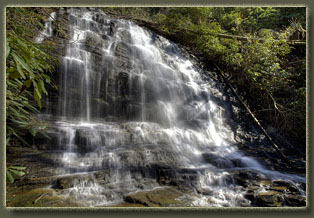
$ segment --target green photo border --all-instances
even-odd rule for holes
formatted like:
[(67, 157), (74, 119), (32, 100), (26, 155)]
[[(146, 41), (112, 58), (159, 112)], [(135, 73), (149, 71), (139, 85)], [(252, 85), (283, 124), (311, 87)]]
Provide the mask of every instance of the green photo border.
[[(48, 0), (44, 1), (32, 0), (2, 0), (0, 4), (1, 30), (0, 38), (2, 43), (0, 47), (1, 60), (0, 87), (0, 116), (1, 162), (0, 196), (1, 202), (0, 213), (0, 217), (16, 217), (20, 216), (27, 217), (34, 217), (73, 216), (77, 217), (96, 216), (101, 216), (128, 217), (133, 216), (137, 217), (146, 216), (154, 217), (161, 216), (165, 216), (178, 217), (184, 215), (191, 217), (196, 216), (202, 217), (215, 216), (220, 216), (236, 218), (248, 216), (253, 217), (266, 216), (270, 218), (279, 216), (296, 217), (312, 217), (312, 189), (310, 181), (313, 181), (313, 174), (309, 172), (312, 167), (310, 157), (314, 156), (311, 146), (312, 140), (311, 132), (313, 112), (311, 110), (312, 77), (311, 52), (313, 49), (313, 43), (311, 44), (311, 39), (313, 27), (312, 16), (313, 0), (290, 0), (286, 1), (280, 0), (255, 0), (257, 1), (241, 0), (237, 1), (231, 0), (170, 0), (135, 0), (131, 1), (121, 0), (70, 0), (66, 1), (56, 0)], [(258, 208), (254, 207), (250, 208), (109, 208), (12, 208), (5, 208), (5, 183), (5, 121), (5, 39), (5, 8), (8, 6), (39, 6), (55, 7), (76, 6), (126, 6), (130, 7), (169, 6), (262, 6), (272, 6), (307, 7), (307, 97), (307, 114), (307, 133), (306, 137), (307, 147), (306, 157), (307, 163), (307, 206), (299, 208), (295, 207), (271, 208)]]

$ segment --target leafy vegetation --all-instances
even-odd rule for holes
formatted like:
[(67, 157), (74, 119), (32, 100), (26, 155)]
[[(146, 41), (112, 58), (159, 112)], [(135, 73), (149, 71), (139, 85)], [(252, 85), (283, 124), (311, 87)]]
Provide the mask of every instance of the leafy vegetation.
[[(49, 46), (35, 44), (32, 40), (34, 33), (43, 28), (42, 23), (45, 18), (41, 16), (32, 8), (7, 8), (6, 14), (7, 18), (6, 45), (6, 133), (6, 142), (7, 146), (20, 142), (28, 146), (27, 141), (22, 137), (29, 132), (32, 136), (44, 129), (45, 124), (35, 118), (32, 114), (39, 112), (38, 106), (41, 109), (41, 99), (43, 94), (49, 95), (46, 89), (46, 83), (57, 88), (49, 75), (53, 70), (57, 60), (48, 54)], [(25, 167), (9, 166), (6, 171), (7, 179), (11, 182), (15, 181), (12, 173), (19, 176), (24, 175), (22, 171)]]
[(231, 84), (236, 88), (238, 93), (245, 99), (256, 116), (271, 128), (273, 127), (305, 146), (306, 120), (306, 64), (305, 45), (304, 41), (306, 37), (306, 15), (304, 7), (182, 7), (170, 8), (103, 8), (106, 13), (133, 19), (140, 24), (144, 24), (167, 37), (185, 46), (200, 57), (204, 58), (209, 66), (216, 64), (226, 73)]
[(25, 175), (25, 172), (23, 172), (26, 168), (27, 167), (13, 166), (9, 166), (8, 168), (7, 166), (6, 172), (6, 176), (9, 182), (11, 183), (15, 182), (13, 181), (15, 180), (13, 175), (12, 174), (19, 176), (21, 176)]

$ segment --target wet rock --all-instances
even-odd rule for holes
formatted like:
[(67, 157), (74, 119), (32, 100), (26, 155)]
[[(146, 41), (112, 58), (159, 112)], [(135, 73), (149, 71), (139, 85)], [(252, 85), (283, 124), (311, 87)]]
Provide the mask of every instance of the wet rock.
[(113, 116), (108, 116), (103, 119), (107, 122), (117, 122), (118, 118)]
[(77, 175), (73, 176), (63, 177), (56, 180), (55, 183), (54, 188), (59, 189), (64, 189), (73, 188), (75, 185), (81, 183), (79, 182), (84, 182), (93, 181), (93, 179), (88, 175)]
[(269, 189), (271, 190), (278, 191), (279, 192), (283, 192), (287, 190), (287, 187), (283, 186), (274, 186)]
[(271, 180), (266, 180), (264, 179), (257, 182), (257, 184), (259, 184), (263, 186), (268, 186), (272, 184)]
[(301, 207), (306, 206), (306, 198), (303, 196), (297, 195), (293, 195), (287, 194), (289, 195), (284, 195), (285, 204), (288, 206)]
[(248, 171), (243, 170), (238, 172), (237, 172), (233, 174), (234, 179), (236, 183), (242, 186), (246, 187), (255, 182), (261, 179), (260, 177), (262, 176), (257, 173), (258, 172)]
[(266, 192), (262, 192), (258, 193), (256, 197), (255, 198), (255, 203), (257, 206), (264, 207), (277, 207), (282, 206), (282, 201), (279, 195), (278, 196), (278, 192), (272, 191), (268, 191)]
[(296, 187), (292, 185), (291, 185), (288, 187), (288, 191), (296, 194), (296, 193), (300, 193), (300, 190)]
[(248, 191), (244, 196), (244, 197), (252, 202), (255, 200), (255, 196), (254, 191)]
[(272, 189), (278, 187), (286, 188), (284, 189), (290, 193), (296, 194), (300, 194), (300, 190), (296, 186), (291, 183), (287, 181), (279, 180), (275, 181), (272, 182), (273, 186)]
[(248, 192), (252, 192), (252, 193), (257, 191), (257, 190), (261, 188), (260, 186), (252, 185), (247, 188), (248, 190)]
[[(101, 146), (104, 141), (104, 136), (100, 138), (97, 141), (97, 138), (95, 138), (95, 132), (98, 130), (84, 129), (77, 129), (75, 133), (75, 143), (77, 151), (82, 154), (85, 154), (94, 150), (98, 147)], [(96, 141), (97, 143), (94, 142)]]
[(272, 182), (273, 185), (282, 186), (286, 186), (288, 187), (292, 184), (290, 182), (281, 180), (276, 180)]
[(108, 177), (110, 172), (108, 171), (98, 171), (93, 174), (96, 179), (100, 181), (105, 181), (107, 177)]
[(222, 169), (226, 168), (230, 168), (234, 167), (233, 163), (229, 159), (222, 157), (219, 156), (214, 154), (208, 153), (207, 153), (202, 154), (202, 155), (206, 162), (207, 162), (217, 167)]
[(109, 35), (111, 35), (112, 36), (116, 30), (116, 26), (114, 22), (110, 22), (109, 27), (110, 25)]

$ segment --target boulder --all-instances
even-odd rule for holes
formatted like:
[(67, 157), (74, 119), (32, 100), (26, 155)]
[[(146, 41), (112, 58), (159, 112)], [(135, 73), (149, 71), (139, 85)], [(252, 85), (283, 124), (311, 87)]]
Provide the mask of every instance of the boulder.
[(267, 191), (265, 192), (261, 192), (256, 195), (255, 200), (255, 204), (260, 207), (277, 207), (282, 206), (282, 200), (280, 196), (279, 197), (278, 192), (272, 191)]
[(306, 206), (306, 200), (305, 196), (296, 195), (286, 194), (288, 195), (284, 195), (285, 204), (288, 206), (298, 207), (302, 207)]
[(159, 207), (180, 206), (187, 206), (187, 202), (178, 198), (183, 197), (184, 193), (177, 190), (173, 188), (167, 187), (165, 188), (158, 188), (150, 191), (138, 192), (137, 193), (126, 196), (125, 196), (124, 200), (129, 203), (133, 203), (143, 205), (147, 207)]
[(64, 177), (57, 179), (54, 183), (54, 188), (59, 189), (64, 189), (73, 188), (74, 186), (82, 181), (91, 181), (93, 180), (91, 176), (89, 175), (73, 175), (75, 176), (70, 176)]

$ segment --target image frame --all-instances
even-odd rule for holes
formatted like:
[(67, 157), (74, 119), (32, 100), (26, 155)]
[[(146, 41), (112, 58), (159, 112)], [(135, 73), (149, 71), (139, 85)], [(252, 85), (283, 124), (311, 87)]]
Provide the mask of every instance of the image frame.
[[(5, 30), (5, 9), (8, 6), (17, 6), (21, 7), (34, 6), (52, 7), (83, 6), (105, 6), (137, 7), (162, 6), (168, 7), (173, 6), (222, 6), (237, 6), (241, 7), (250, 6), (299, 6), (307, 8), (307, 87), (306, 101), (307, 105), (307, 119), (306, 158), (307, 164), (306, 168), (307, 174), (306, 173), (307, 197), (306, 195), (307, 206), (300, 208), (295, 207), (287, 208), (259, 208), (255, 207), (249, 208), (114, 208), (110, 207), (106, 208), (20, 208), (5, 208), (5, 158), (1, 158), (1, 166), (2, 170), (1, 183), (1, 197), (2, 203), (1, 212), (12, 217), (25, 213), (31, 217), (36, 217), (33, 215), (42, 215), (47, 212), (52, 213), (60, 213), (69, 212), (77, 216), (77, 212), (81, 213), (86, 212), (97, 216), (102, 214), (99, 212), (105, 212), (115, 216), (119, 216), (118, 211), (123, 216), (129, 216), (129, 213), (146, 214), (146, 212), (153, 213), (152, 215), (171, 214), (175, 216), (174, 212), (182, 215), (182, 212), (189, 213), (192, 217), (194, 213), (202, 216), (208, 214), (222, 215), (226, 217), (242, 216), (247, 214), (264, 215), (270, 213), (277, 216), (287, 212), (287, 215), (306, 217), (311, 214), (312, 192), (310, 181), (313, 175), (309, 174), (311, 166), (310, 155), (314, 152), (310, 147), (312, 140), (310, 132), (312, 124), (311, 122), (312, 114), (308, 113), (314, 113), (310, 110), (311, 104), (311, 96), (312, 90), (311, 86), (312, 80), (311, 81), (312, 66), (310, 66), (310, 49), (313, 50), (313, 45), (310, 44), (311, 34), (313, 23), (309, 20), (312, 16), (311, 12), (312, 6), (309, 5), (310, 0), (306, 1), (287, 1), (283, 3), (280, 1), (270, 1), (262, 4), (257, 1), (241, 1), (241, 3), (233, 4), (229, 1), (194, 1), (192, 5), (183, 1), (174, 1), (166, 3), (170, 1), (134, 1), (131, 3), (124, 1), (108, 1), (102, 2), (90, 1), (87, 3), (83, 1), (67, 1), (66, 4), (59, 1), (48, 1), (44, 4), (37, 1), (25, 2), (19, 0), (17, 1), (3, 1), (1, 7), (1, 29)], [(1, 127), (2, 157), (5, 157), (5, 110), (5, 80), (3, 72), (0, 77), (1, 97)], [(5, 53), (5, 31), (1, 34), (2, 45), (1, 48), (2, 55)], [(2, 57), (1, 71), (5, 72), (5, 61)], [(83, 216), (85, 214), (79, 214)]]

